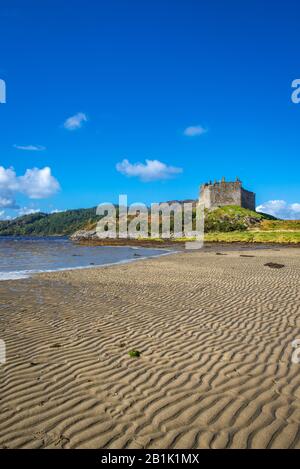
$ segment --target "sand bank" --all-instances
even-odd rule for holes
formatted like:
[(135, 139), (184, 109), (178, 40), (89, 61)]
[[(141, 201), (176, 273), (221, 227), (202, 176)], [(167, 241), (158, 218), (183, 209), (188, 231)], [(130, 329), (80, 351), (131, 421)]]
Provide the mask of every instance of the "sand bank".
[[(300, 448), (300, 364), (293, 364), (291, 342), (300, 335), (300, 249), (277, 248), (251, 251), (187, 252), (129, 264), (96, 269), (42, 274), (29, 279), (1, 282), (0, 338), (6, 341), (7, 363), (0, 366), (0, 447), (5, 448), (260, 448)], [(141, 358), (131, 358), (127, 352), (132, 349), (140, 350)], [(285, 265), (280, 269), (266, 267), (269, 262)]]

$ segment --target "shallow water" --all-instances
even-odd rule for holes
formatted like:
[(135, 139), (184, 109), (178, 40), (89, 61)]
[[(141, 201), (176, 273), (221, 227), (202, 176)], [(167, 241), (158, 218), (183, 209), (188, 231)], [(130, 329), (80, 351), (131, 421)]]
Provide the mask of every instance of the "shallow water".
[(161, 255), (168, 252), (164, 250), (143, 248), (99, 246), (82, 246), (75, 244), (67, 238), (57, 237), (46, 237), (42, 238), (34, 237), (0, 237), (0, 280), (4, 280), (29, 277), (33, 273), (81, 268), (128, 262), (143, 258)]

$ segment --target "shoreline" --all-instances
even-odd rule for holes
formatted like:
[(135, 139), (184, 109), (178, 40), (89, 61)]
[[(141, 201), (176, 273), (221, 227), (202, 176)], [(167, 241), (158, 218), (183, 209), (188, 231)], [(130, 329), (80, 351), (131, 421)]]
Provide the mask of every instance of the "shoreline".
[[(103, 268), (132, 263), (137, 261), (141, 261), (178, 253), (179, 251), (170, 250), (161, 254), (146, 256), (142, 256), (137, 258), (131, 259), (126, 259), (114, 262), (102, 264), (96, 264), (84, 266), (70, 267), (65, 267), (53, 269), (39, 270), (29, 270), (6, 272), (0, 272), (0, 282), (7, 281), (18, 280), (32, 277), (37, 275), (44, 274), (69, 271), (86, 270), (94, 269)], [(166, 251), (166, 249), (161, 248), (162, 251)], [(137, 250), (143, 247), (136, 247)], [(4, 278), (5, 274), (9, 277)], [(118, 247), (117, 245), (113, 247)]]
[[(144, 243), (140, 243), (137, 245), (133, 243), (129, 244), (125, 244), (125, 239), (123, 244), (118, 244), (96, 244), (73, 242), (75, 244), (94, 247), (98, 246), (109, 247), (129, 247), (136, 250), (143, 249), (154, 249), (164, 251), (163, 253), (155, 255), (143, 256), (132, 259), (128, 259), (102, 264), (97, 264), (81, 266), (64, 267), (53, 269), (48, 269), (42, 270), (37, 269), (33, 270), (25, 270), (5, 272), (0, 272), (0, 282), (13, 281), (27, 278), (31, 278), (37, 275), (44, 274), (69, 271), (86, 270), (110, 267), (151, 259), (168, 255), (178, 254), (182, 252), (191, 252), (191, 250), (185, 250), (185, 242), (180, 243), (176, 243), (176, 246), (170, 244), (166, 244), (162, 247), (161, 244), (152, 244), (144, 245)], [(225, 243), (216, 242), (212, 243), (205, 243), (202, 249), (195, 251), (203, 252), (232, 251), (254, 251), (262, 249), (277, 249), (300, 248), (300, 245), (285, 245), (253, 243)]]
[[(102, 240), (92, 239), (88, 240), (84, 239), (78, 240), (70, 238), (73, 243), (84, 246), (103, 246), (118, 247), (122, 246), (133, 247), (164, 249), (176, 249), (185, 250), (185, 242), (191, 242), (191, 240), (181, 241), (174, 241), (159, 239), (161, 240), (155, 240), (115, 239)], [(300, 243), (285, 243), (267, 242), (263, 241), (259, 242), (231, 241), (204, 241), (204, 245), (203, 248), (211, 248), (232, 247), (248, 249), (263, 248), (267, 249), (272, 247), (283, 248), (300, 248)]]
[[(155, 255), (143, 256), (132, 259), (128, 259), (102, 264), (98, 264), (80, 266), (64, 267), (53, 269), (37, 270), (25, 270), (6, 272), (0, 272), (0, 282), (14, 281), (33, 277), (38, 275), (52, 273), (73, 271), (82, 270), (91, 270), (101, 268), (111, 267), (120, 265), (133, 263), (137, 261), (141, 261), (158, 257), (177, 254), (187, 252), (193, 252), (193, 250), (185, 250), (185, 242), (179, 243), (175, 246), (168, 243), (163, 246), (160, 244), (150, 244), (139, 243), (137, 246), (135, 243), (127, 244), (125, 239), (123, 244), (118, 244), (100, 244), (96, 244), (73, 242), (75, 244), (94, 247), (112, 247), (116, 248), (121, 247), (129, 247), (136, 250), (143, 249), (154, 249), (164, 251), (163, 253)], [(201, 253), (223, 251), (227, 252), (234, 251), (255, 251), (265, 249), (265, 250), (282, 249), (300, 249), (300, 245), (287, 245), (252, 243), (225, 243), (215, 242), (213, 243), (204, 243), (203, 248), (195, 251)]]

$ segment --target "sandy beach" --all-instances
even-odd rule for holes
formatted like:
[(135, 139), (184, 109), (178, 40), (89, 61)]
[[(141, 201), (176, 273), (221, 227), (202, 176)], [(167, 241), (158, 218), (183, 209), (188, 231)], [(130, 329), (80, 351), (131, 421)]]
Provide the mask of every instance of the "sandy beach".
[[(300, 336), (300, 249), (274, 247), (269, 249), (186, 252), (109, 267), (37, 275), (33, 278), (0, 282), (1, 307), (0, 316), (0, 338), (6, 341), (7, 352), (6, 364), (0, 365), (0, 447), (8, 448), (300, 448), (300, 364), (293, 364), (291, 342)], [(131, 358), (127, 353), (133, 349), (140, 351), (140, 358)], [(276, 269), (264, 265), (270, 262), (285, 265)]]

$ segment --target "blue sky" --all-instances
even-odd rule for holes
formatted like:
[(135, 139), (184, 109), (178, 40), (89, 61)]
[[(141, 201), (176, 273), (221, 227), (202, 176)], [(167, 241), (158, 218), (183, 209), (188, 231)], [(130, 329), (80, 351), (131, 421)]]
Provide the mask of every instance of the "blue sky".
[(245, 187), (257, 193), (257, 204), (284, 216), (300, 217), (300, 199), (299, 178), (300, 172), (299, 141), (300, 106), (291, 101), (291, 82), (300, 77), (299, 53), (300, 33), (300, 6), (297, 0), (270, 3), (266, 0), (151, 0), (69, 1), (59, 0), (0, 0), (0, 79), (5, 80), (7, 88), (7, 102), (0, 107), (0, 217), (14, 216), (33, 210), (51, 211), (94, 206), (102, 202), (116, 202), (119, 193), (128, 193), (129, 202), (154, 202), (175, 199), (197, 198), (199, 184), (210, 179), (241, 177)]

